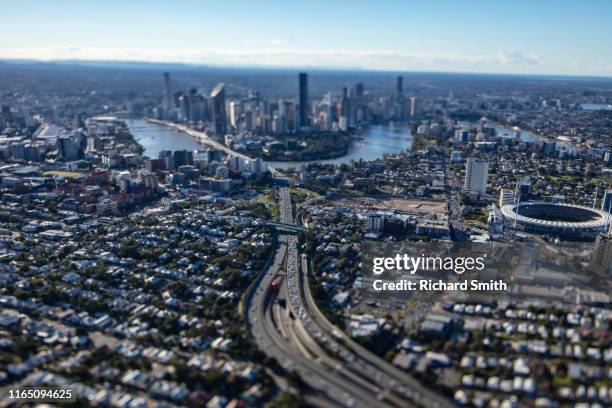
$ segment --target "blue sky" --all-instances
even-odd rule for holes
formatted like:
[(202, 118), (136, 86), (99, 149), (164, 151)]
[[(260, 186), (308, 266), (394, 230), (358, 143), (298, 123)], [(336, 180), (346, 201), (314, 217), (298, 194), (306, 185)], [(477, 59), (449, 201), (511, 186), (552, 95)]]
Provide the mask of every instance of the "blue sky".
[(515, 0), (463, 1), (358, 1), (238, 1), (228, 0), (206, 1), (114, 1), (33, 1), (3, 2), (0, 29), (0, 58), (125, 60), (203, 63), (214, 65), (255, 65), (262, 66), (356, 68), (383, 70), (559, 74), (612, 76), (612, 1)]

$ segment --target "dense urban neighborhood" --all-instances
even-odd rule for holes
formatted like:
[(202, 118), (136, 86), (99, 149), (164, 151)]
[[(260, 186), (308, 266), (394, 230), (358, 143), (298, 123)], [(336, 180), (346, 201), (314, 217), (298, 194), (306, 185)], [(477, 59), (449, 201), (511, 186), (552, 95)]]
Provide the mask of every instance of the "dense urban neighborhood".
[[(182, 68), (176, 71), (113, 65), (102, 68), (62, 64), (49, 71), (25, 62), (0, 65), (0, 406), (15, 404), (13, 390), (40, 387), (71, 390), (71, 406), (152, 407), (194, 406), (217, 407), (379, 406), (604, 407), (612, 404), (612, 81), (606, 80), (440, 74), (346, 74), (347, 78), (323, 71), (262, 75), (260, 71)], [(403, 296), (372, 297), (366, 254), (373, 244), (386, 249), (396, 245), (475, 246), (493, 257), (513, 249), (513, 262), (480, 272), (479, 280), (503, 278), (510, 289), (475, 297), (458, 289)]]

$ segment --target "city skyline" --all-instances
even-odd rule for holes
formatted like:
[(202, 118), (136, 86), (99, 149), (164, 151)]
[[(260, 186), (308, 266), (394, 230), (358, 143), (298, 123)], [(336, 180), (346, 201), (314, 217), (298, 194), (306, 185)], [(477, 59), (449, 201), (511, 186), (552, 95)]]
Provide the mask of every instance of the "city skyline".
[[(271, 2), (252, 8), (241, 2), (202, 5), (188, 2), (179, 5), (160, 2), (132, 2), (128, 4), (64, 2), (60, 5), (43, 1), (25, 4), (6, 4), (3, 10), (5, 20), (0, 28), (0, 59), (173, 62), (217, 66), (351, 69), (409, 72), (414, 71), (608, 76), (612, 75), (612, 57), (605, 52), (612, 34), (607, 16), (612, 15), (612, 5), (600, 1), (582, 2), (546, 2), (530, 3), (473, 2), (456, 5), (443, 0), (425, 5), (411, 2), (390, 2), (386, 5), (337, 3), (330, 4), (315, 2), (303, 7), (297, 4)], [(25, 14), (29, 24), (22, 24)]]

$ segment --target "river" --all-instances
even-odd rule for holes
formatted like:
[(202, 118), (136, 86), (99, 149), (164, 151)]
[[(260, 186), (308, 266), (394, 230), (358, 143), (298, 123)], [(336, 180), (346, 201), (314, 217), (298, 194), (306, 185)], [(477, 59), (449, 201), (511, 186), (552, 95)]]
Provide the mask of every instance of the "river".
[[(358, 138), (350, 142), (348, 154), (339, 158), (319, 161), (319, 162), (335, 164), (348, 163), (352, 160), (372, 160), (383, 157), (383, 155), (400, 152), (410, 148), (412, 139), (409, 127), (387, 126), (372, 126), (363, 131)], [(199, 144), (192, 138), (184, 133), (153, 123), (140, 119), (129, 119), (126, 123), (135, 140), (143, 146), (144, 150), (143, 155), (156, 158), (161, 150), (194, 150), (200, 148)], [(295, 167), (307, 162), (276, 162), (272, 161), (267, 164), (275, 168), (282, 168)]]
[(605, 110), (609, 111), (612, 110), (612, 104), (591, 103), (583, 103), (579, 105), (582, 110), (590, 111), (599, 110)]
[(199, 144), (196, 140), (184, 133), (158, 124), (148, 122), (142, 119), (127, 119), (126, 123), (130, 132), (138, 143), (144, 148), (143, 154), (152, 158), (157, 158), (160, 152), (166, 150), (172, 151), (179, 150), (195, 150), (200, 148)]

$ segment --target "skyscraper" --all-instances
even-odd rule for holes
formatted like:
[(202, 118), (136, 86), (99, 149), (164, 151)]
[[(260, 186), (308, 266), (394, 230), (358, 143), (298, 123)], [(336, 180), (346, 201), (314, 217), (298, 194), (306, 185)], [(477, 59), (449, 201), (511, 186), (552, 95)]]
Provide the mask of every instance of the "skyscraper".
[(466, 165), (466, 170), (464, 187), (464, 191), (477, 193), (479, 195), (484, 195), (486, 192), (486, 186), (488, 175), (489, 162), (485, 160), (474, 158), (468, 158)]
[(396, 89), (395, 102), (393, 108), (393, 118), (396, 120), (404, 120), (407, 115), (407, 108), (406, 99), (403, 93), (403, 77), (397, 77)]
[(223, 140), (227, 131), (227, 121), (225, 105), (225, 98), (224, 83), (220, 83), (215, 86), (211, 92), (210, 96), (212, 100), (212, 116), (214, 127), (215, 137), (220, 140)]
[(410, 99), (410, 115), (411, 117), (415, 117), (417, 115), (418, 111), (417, 98), (414, 96), (413, 95)]
[(308, 78), (307, 73), (299, 73), (299, 111), (298, 118), (300, 127), (309, 126), (308, 116), (309, 118), (308, 93)]
[(355, 87), (355, 96), (358, 97), (362, 97), (364, 94), (364, 87), (363, 83), (357, 83)]
[(230, 125), (231, 123), (232, 127), (237, 128), (238, 119), (239, 113), (239, 103), (235, 101), (231, 101), (229, 106), (230, 110), (229, 115), (230, 121)]
[(170, 83), (170, 74), (169, 72), (165, 72), (163, 73), (165, 92), (165, 105), (166, 110), (168, 110), (172, 109), (172, 97)]

